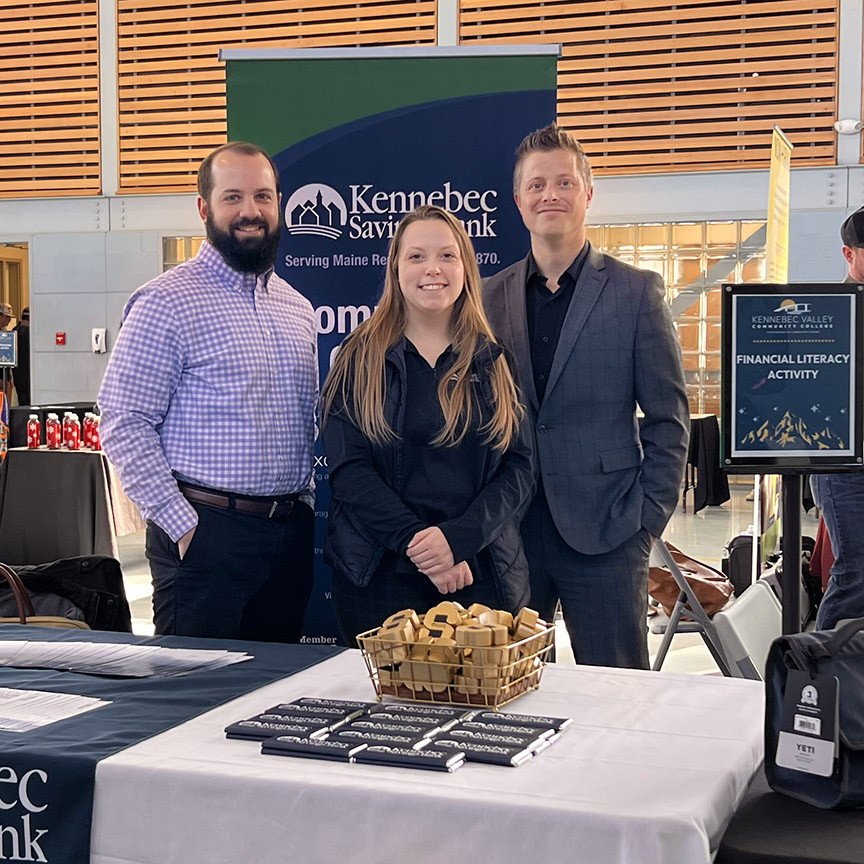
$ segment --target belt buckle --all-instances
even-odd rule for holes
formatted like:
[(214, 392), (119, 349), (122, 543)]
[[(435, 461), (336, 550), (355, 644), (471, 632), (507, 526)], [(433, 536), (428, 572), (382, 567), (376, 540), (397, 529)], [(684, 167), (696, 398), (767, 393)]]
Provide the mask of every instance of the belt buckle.
[(268, 514), (268, 519), (272, 519), (279, 505), (279, 503), (275, 499), (272, 503), (270, 510)]

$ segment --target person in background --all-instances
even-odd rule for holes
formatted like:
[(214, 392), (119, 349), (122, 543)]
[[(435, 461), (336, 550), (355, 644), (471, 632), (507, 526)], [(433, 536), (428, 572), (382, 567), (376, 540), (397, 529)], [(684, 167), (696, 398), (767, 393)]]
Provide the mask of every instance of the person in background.
[[(5, 404), (0, 414), (7, 419), (2, 421), (8, 424), (8, 410), (11, 405), (11, 401), (13, 385), (14, 373), (10, 374), (8, 371), (5, 377)], [(8, 303), (0, 303), (0, 331), (7, 331), (14, 317), (12, 306)]]
[(30, 310), (28, 306), (22, 310), (20, 322), (16, 325), (18, 349), (18, 362), (13, 374), (14, 384), (18, 399), (18, 405), (27, 406), (31, 404), (30, 387)]
[(864, 206), (846, 219), (841, 227), (842, 253), (848, 264), (848, 272), (844, 281), (864, 283)]
[(153, 581), (154, 624), (157, 633), (269, 641), (299, 641), (313, 577), (313, 503), (312, 471), (318, 389), (317, 333), (312, 305), (273, 271), (280, 234), (279, 173), (265, 152), (251, 144), (232, 142), (214, 150), (201, 164), (198, 175), (198, 209), (208, 235), (196, 257), (147, 283), (130, 297), (99, 395), (103, 446), (126, 491), (148, 522), (146, 545)]
[(517, 523), (534, 487), (530, 430), (507, 357), (493, 337), (482, 309), (480, 277), (470, 240), (455, 216), (435, 206), (422, 206), (403, 218), (391, 243), (382, 298), (373, 315), (344, 340), (322, 392), (323, 441), (329, 469), (332, 498), (324, 557), (334, 570), (333, 599), (340, 630), (348, 644), (354, 645), (354, 636), (381, 624), (388, 615), (408, 607), (423, 612), (438, 603), (443, 593), (467, 606), (475, 602), (516, 613), (528, 600), (528, 574)]
[[(817, 610), (816, 629), (833, 629), (840, 620), (864, 616), (864, 533), (860, 530), (864, 516), (864, 473), (833, 473), (829, 474), (813, 474), (810, 481), (815, 503), (822, 513), (834, 557), (826, 590)], [(842, 253), (848, 264), (848, 272), (844, 282), (864, 282), (864, 206), (846, 219), (841, 227)]]
[[(593, 195), (592, 171), (580, 144), (553, 124), (526, 137), (518, 148), (514, 177), (514, 199), (530, 235), (531, 250), (523, 260), (490, 278), (485, 286), (484, 301), (493, 332), (515, 356), (537, 438), (539, 487), (521, 527), (531, 574), (531, 606), (550, 621), (560, 600), (577, 663), (648, 668), (646, 609), (649, 550), (654, 538), (659, 537), (674, 509), (684, 471), (689, 433), (689, 416), (680, 349), (659, 274), (633, 268), (593, 249), (586, 238), (586, 217)], [(645, 416), (637, 421), (637, 403)]]

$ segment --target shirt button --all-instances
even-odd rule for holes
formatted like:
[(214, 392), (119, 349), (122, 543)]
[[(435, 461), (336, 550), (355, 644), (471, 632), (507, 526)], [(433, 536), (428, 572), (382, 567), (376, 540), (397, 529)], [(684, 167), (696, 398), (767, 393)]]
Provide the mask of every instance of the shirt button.
[(539, 434), (544, 434), (547, 429), (548, 428), (544, 425), (540, 425), (537, 430)]
[(270, 329), (267, 329), (265, 332), (267, 336), (273, 335), (272, 334)]
[(545, 377), (547, 377), (543, 374), (539, 374), (538, 376), (538, 380), (545, 380)]
[(543, 343), (547, 343), (549, 342), (549, 338), (548, 336), (544, 336), (542, 339)]

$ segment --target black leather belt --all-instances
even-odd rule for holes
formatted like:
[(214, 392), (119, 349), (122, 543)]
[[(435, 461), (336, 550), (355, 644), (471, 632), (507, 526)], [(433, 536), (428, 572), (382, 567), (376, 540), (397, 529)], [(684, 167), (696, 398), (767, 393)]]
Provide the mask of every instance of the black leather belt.
[(182, 483), (178, 483), (179, 489), (187, 500), (223, 509), (265, 516), (269, 518), (285, 518), (291, 513), (299, 493), (269, 499), (244, 497), (230, 493), (223, 493), (205, 490)]

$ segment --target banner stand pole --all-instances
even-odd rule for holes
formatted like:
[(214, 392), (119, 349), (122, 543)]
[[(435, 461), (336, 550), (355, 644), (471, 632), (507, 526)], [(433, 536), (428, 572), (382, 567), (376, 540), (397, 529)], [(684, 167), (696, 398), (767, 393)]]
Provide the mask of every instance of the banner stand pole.
[(782, 528), (781, 547), (783, 564), (781, 577), (782, 599), (782, 634), (792, 634), (801, 632), (801, 608), (800, 599), (802, 572), (801, 531), (802, 473), (784, 473), (781, 495), (782, 499)]

